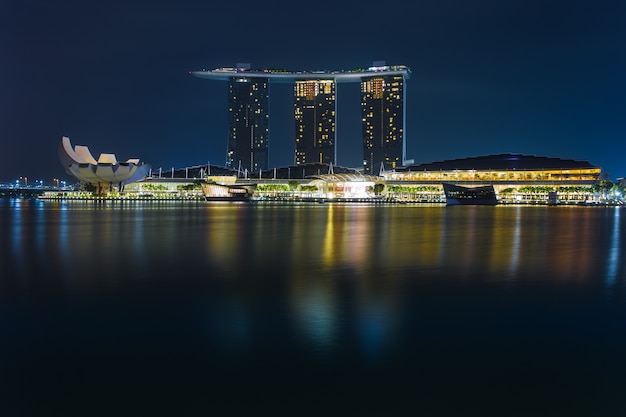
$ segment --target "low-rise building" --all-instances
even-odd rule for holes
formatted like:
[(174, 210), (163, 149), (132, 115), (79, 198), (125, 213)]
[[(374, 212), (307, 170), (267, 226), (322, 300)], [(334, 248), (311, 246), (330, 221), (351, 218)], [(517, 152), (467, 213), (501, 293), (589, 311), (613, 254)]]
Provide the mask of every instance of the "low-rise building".
[(561, 202), (575, 202), (588, 201), (594, 197), (593, 185), (605, 177), (600, 167), (594, 166), (589, 161), (506, 153), (449, 160), (413, 165), (380, 173), (392, 191), (397, 186), (403, 195), (411, 194), (411, 187), (421, 191), (426, 187), (433, 192), (435, 188), (443, 195), (443, 182), (468, 187), (480, 187), (492, 184), (500, 202), (540, 202), (556, 198)]

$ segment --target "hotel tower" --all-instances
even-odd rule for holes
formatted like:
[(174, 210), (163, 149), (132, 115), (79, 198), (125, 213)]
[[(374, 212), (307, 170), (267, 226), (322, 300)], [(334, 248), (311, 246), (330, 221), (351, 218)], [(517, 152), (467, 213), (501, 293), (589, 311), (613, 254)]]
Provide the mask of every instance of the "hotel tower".
[(335, 80), (296, 80), (294, 88), (294, 109), (296, 142), (295, 157), (295, 165), (314, 162), (329, 164), (336, 164), (335, 127), (336, 102), (335, 97)]
[(229, 81), (229, 131), (226, 166), (255, 172), (269, 169), (269, 83), (288, 83), (294, 85), (294, 106), (295, 138), (294, 161), (296, 165), (308, 163), (337, 164), (336, 112), (336, 87), (339, 82), (360, 82), (363, 146), (363, 171), (367, 174), (378, 175), (381, 166), (388, 170), (403, 166), (406, 162), (405, 127), (405, 103), (406, 93), (405, 82), (410, 76), (410, 70), (404, 66), (386, 66), (384, 62), (375, 62), (371, 68), (340, 71), (322, 71), (250, 70), (249, 64), (239, 64), (234, 68), (224, 68), (191, 72), (195, 76), (209, 79)]
[(363, 146), (363, 173), (375, 175), (379, 173), (381, 166), (386, 170), (390, 170), (403, 166), (406, 159), (406, 144), (404, 139), (405, 125), (405, 98), (404, 77), (400, 75), (385, 75), (364, 78), (361, 83), (361, 103)]
[(257, 77), (230, 77), (229, 82), (228, 108), (229, 112), (229, 129), (226, 166), (230, 168), (247, 170), (253, 172), (269, 169), (269, 83), (267, 78)]

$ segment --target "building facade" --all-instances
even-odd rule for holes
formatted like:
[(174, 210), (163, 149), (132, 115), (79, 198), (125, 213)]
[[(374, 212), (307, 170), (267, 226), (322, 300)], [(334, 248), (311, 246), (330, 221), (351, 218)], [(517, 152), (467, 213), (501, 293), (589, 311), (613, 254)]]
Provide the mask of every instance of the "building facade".
[(392, 189), (398, 189), (405, 194), (415, 194), (424, 191), (430, 192), (434, 186), (443, 193), (442, 183), (471, 188), (492, 185), (499, 201), (504, 202), (547, 202), (550, 195), (562, 202), (583, 202), (594, 198), (594, 184), (605, 178), (601, 168), (593, 165), (588, 161), (519, 154), (497, 154), (441, 161), (408, 166), (383, 172), (382, 176)]
[(315, 163), (336, 164), (335, 131), (336, 101), (335, 97), (336, 91), (336, 83), (332, 80), (296, 80), (294, 87), (294, 109), (296, 145), (294, 163), (298, 165), (308, 163)]
[(269, 165), (269, 79), (260, 77), (232, 77), (229, 82), (228, 102), (229, 108), (229, 132), (226, 162), (226, 167), (236, 169), (247, 170), (252, 173), (268, 169)]
[(403, 166), (406, 156), (406, 149), (404, 137), (405, 127), (405, 115), (404, 106), (405, 96), (404, 75), (390, 75), (388, 76), (377, 76), (364, 78), (361, 84), (361, 103), (363, 146), (363, 170), (365, 174), (376, 175), (382, 170), (389, 170)]

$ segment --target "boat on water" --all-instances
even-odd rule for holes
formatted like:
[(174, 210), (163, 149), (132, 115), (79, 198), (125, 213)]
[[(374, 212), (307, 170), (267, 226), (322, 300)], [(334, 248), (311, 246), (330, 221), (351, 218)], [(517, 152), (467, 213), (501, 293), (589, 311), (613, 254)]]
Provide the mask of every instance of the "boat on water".
[(250, 201), (256, 187), (256, 184), (246, 185), (222, 184), (206, 182), (201, 184), (202, 189), (206, 200), (209, 201)]
[(493, 185), (480, 186), (476, 187), (465, 187), (448, 183), (442, 183), (447, 205), (494, 205), (498, 204), (497, 199)]

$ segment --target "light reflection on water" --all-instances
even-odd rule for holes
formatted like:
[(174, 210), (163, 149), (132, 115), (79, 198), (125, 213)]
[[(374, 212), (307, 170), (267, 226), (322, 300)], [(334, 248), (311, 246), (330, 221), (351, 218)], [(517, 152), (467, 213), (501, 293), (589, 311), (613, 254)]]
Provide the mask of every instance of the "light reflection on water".
[[(475, 382), (483, 391), (505, 372), (520, 378), (507, 384), (526, 384), (541, 367), (551, 369), (550, 382), (580, 361), (582, 353), (594, 348), (612, 359), (617, 373), (625, 363), (611, 349), (626, 348), (624, 323), (614, 318), (624, 312), (623, 292), (625, 275), (621, 208), (551, 207), (456, 207), (409, 205), (264, 205), (157, 202), (44, 202), (32, 200), (0, 200), (0, 298), (7, 306), (0, 320), (0, 329), (14, 329), (5, 348), (14, 354), (25, 339), (52, 345), (56, 359), (70, 363), (69, 375), (76, 375), (80, 366), (99, 367), (90, 361), (95, 357), (105, 358), (102, 367), (137, 371), (137, 363), (151, 363), (143, 354), (172, 356), (168, 378), (182, 377), (177, 372), (189, 371), (187, 359), (208, 373), (226, 376), (238, 372), (253, 380), (259, 372), (283, 375), (324, 373), (332, 378), (363, 378), (364, 369), (386, 378), (420, 374), (430, 382), (420, 388), (436, 396), (452, 379), (480, 373)], [(37, 330), (42, 307), (52, 327), (51, 333), (20, 333), (23, 322)], [(82, 353), (66, 357), (67, 346), (52, 337), (55, 332), (65, 334), (70, 345), (82, 346)], [(596, 303), (595, 293), (608, 290), (614, 311)], [(597, 378), (607, 369), (595, 362), (580, 377)], [(39, 354), (33, 349), (17, 355), (17, 363), (27, 363)], [(22, 313), (20, 325), (11, 318)], [(201, 384), (199, 377), (190, 377), (194, 384)], [(53, 373), (40, 371), (45, 379)], [(3, 367), (5, 374), (15, 368)]]
[(335, 302), (338, 282), (343, 279), (356, 281), (356, 297), (364, 297), (370, 293), (393, 300), (406, 284), (414, 281), (427, 283), (540, 281), (555, 284), (579, 284), (615, 286), (623, 284), (624, 260), (621, 254), (621, 209), (550, 208), (544, 207), (479, 207), (328, 205), (270, 206), (187, 204), (176, 203), (48, 202), (25, 200), (3, 201), (2, 229), (11, 232), (2, 234), (2, 269), (10, 272), (3, 280), (2, 293), (43, 293), (123, 291), (144, 285), (178, 286), (210, 280), (250, 282), (270, 277), (289, 288), (289, 303), (304, 317), (303, 322), (319, 323), (311, 335), (332, 333)]
[(610, 250), (607, 262), (607, 266), (606, 285), (610, 288), (614, 286), (616, 281), (619, 270), (619, 267), (621, 250), (620, 229), (621, 229), (620, 216), (621, 210), (617, 208), (615, 210), (615, 217), (613, 223), (610, 241)]
[(357, 280), (359, 291), (370, 288), (379, 295), (392, 296), (410, 281), (438, 283), (465, 282), (539, 281), (560, 284), (619, 285), (623, 282), (624, 261), (621, 255), (621, 208), (604, 209), (529, 207), (475, 207), (334, 205), (266, 206), (190, 203), (45, 202), (26, 200), (9, 200), (2, 203), (2, 230), (2, 269), (11, 272), (3, 279), (2, 294), (71, 291), (83, 292), (121, 291), (143, 283), (157, 283), (166, 287), (194, 281), (219, 280), (248, 282), (269, 277), (286, 282), (294, 297), (303, 296), (303, 305), (310, 305), (312, 300), (331, 302), (339, 279)]

